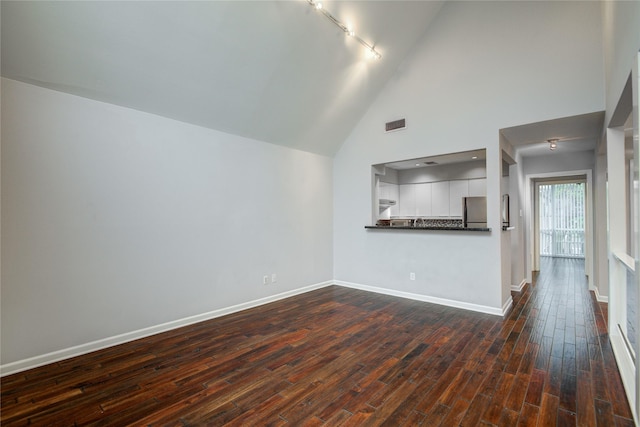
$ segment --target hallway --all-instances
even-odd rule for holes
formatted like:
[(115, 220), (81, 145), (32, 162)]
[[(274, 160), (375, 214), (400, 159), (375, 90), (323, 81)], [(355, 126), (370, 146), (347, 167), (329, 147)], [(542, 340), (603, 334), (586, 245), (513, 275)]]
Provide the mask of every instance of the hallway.
[(541, 257), (540, 271), (536, 276), (534, 285), (521, 297), (526, 299), (529, 292), (529, 301), (523, 305), (521, 301), (517, 305), (523, 307), (523, 313), (529, 313), (525, 328), (531, 328), (530, 344), (539, 346), (532, 378), (532, 385), (535, 377), (544, 375), (543, 407), (545, 398), (550, 406), (558, 406), (558, 424), (572, 425), (573, 412), (578, 426), (593, 425), (594, 417), (598, 425), (633, 425), (629, 408), (608, 338), (606, 305), (599, 304), (587, 288), (584, 259)]

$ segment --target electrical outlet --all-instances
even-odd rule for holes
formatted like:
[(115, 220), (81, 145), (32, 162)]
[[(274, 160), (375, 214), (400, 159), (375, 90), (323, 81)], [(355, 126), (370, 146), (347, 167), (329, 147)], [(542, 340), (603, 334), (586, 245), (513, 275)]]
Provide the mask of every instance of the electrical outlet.
[(263, 277), (263, 285), (268, 285), (269, 283), (269, 277), (270, 276), (266, 275), (264, 276)]
[(413, 272), (411, 272), (409, 276), (410, 280), (415, 280), (415, 273)]
[(275, 283), (277, 281), (277, 277), (275, 273), (274, 272), (271, 276), (271, 283)]

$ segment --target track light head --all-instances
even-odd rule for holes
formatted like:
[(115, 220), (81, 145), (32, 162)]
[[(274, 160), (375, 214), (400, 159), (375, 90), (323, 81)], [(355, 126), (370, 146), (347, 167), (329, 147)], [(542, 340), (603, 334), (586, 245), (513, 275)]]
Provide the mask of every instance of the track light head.
[(308, 4), (313, 7), (322, 14), (330, 21), (335, 25), (341, 29), (346, 35), (356, 40), (369, 51), (371, 57), (377, 59), (381, 59), (382, 55), (376, 51), (374, 46), (368, 43), (363, 39), (355, 33), (351, 26), (346, 25), (339, 20), (326, 9), (325, 9), (320, 1), (311, 0), (307, 0)]

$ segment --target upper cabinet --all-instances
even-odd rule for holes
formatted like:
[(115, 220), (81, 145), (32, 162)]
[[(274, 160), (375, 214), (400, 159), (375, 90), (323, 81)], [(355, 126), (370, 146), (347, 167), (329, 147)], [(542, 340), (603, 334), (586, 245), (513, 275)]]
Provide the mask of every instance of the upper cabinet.
[[(435, 217), (462, 218), (462, 198), (470, 196), (486, 196), (486, 179), (474, 179), (472, 180), (464, 180), (442, 181), (430, 183), (404, 184), (397, 185), (381, 183), (381, 188), (385, 188), (380, 194), (380, 199), (388, 199), (397, 200), (397, 205), (391, 207), (390, 216), (413, 217)], [(390, 191), (393, 186), (397, 190), (397, 196), (391, 196)]]
[(418, 184), (411, 184), (415, 186), (416, 211), (415, 215), (422, 217), (428, 217), (432, 216), (432, 191), (433, 183), (420, 183)]
[(416, 195), (415, 186), (412, 184), (405, 185), (399, 185), (399, 216), (416, 216)]
[(384, 213), (384, 217), (399, 216), (399, 190), (397, 184), (383, 182), (379, 182), (378, 191), (379, 203), (379, 212)]
[(462, 206), (462, 202), (463, 198), (469, 196), (469, 185), (468, 180), (458, 180), (454, 181), (450, 181), (450, 185), (449, 212), (449, 217), (458, 217), (462, 218), (463, 213)]
[(450, 217), (450, 185), (449, 181), (441, 181), (432, 183), (432, 216), (437, 217)]
[(473, 197), (480, 196), (486, 196), (486, 178), (480, 178), (476, 179), (470, 179), (468, 182), (469, 196)]

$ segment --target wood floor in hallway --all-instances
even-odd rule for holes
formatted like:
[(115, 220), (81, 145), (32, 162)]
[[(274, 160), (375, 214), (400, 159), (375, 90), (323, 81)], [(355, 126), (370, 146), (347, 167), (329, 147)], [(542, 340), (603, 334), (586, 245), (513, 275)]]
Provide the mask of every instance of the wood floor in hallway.
[(583, 260), (556, 259), (545, 263), (535, 283), (514, 296), (514, 308), (505, 318), (333, 286), (270, 304), (2, 378), (1, 425), (166, 425), (185, 426), (205, 425), (260, 426), (264, 425), (515, 426), (633, 426), (631, 415), (609, 342), (600, 306), (586, 289)]

